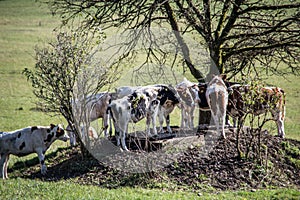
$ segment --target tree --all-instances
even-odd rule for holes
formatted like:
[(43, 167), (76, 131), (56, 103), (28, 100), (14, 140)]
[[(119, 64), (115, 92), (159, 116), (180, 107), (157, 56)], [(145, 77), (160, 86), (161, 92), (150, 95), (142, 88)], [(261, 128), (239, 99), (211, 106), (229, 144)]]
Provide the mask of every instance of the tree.
[[(118, 28), (126, 30), (131, 29), (141, 29), (153, 27), (166, 27), (173, 30), (183, 56), (180, 58), (195, 78), (200, 81), (204, 81), (205, 76), (194, 62), (191, 56), (190, 47), (183, 38), (184, 35), (193, 35), (201, 43), (205, 45), (212, 60), (209, 73), (223, 73), (230, 74), (229, 79), (239, 74), (243, 75), (253, 71), (257, 76), (263, 71), (269, 73), (273, 73), (281, 75), (289, 73), (299, 74), (300, 37), (300, 2), (292, 0), (286, 0), (282, 1), (276, 0), (216, 0), (212, 1), (208, 0), (199, 1), (193, 0), (124, 0), (120, 1), (110, 0), (85, 0), (81, 1), (63, 0), (47, 1), (53, 13), (61, 16), (64, 25), (72, 23), (78, 19), (81, 19), (80, 28), (87, 30), (98, 27), (105, 30), (112, 28)], [(158, 51), (152, 51), (150, 47), (147, 54), (157, 58)], [(134, 40), (131, 40), (131, 44), (134, 45)], [(148, 63), (154, 61), (148, 59)], [(138, 33), (135, 37), (139, 37)]]
[[(23, 73), (32, 84), (34, 90), (34, 94), (38, 99), (37, 106), (43, 111), (50, 114), (61, 114), (64, 116), (72, 130), (79, 139), (79, 128), (74, 126), (77, 116), (74, 115), (74, 101), (87, 97), (89, 95), (94, 94), (106, 86), (115, 81), (116, 77), (109, 69), (110, 66), (92, 66), (91, 60), (91, 54), (95, 45), (95, 37), (85, 33), (79, 34), (76, 32), (70, 33), (62, 32), (57, 35), (56, 41), (52, 42), (47, 46), (42, 48), (36, 48), (36, 63), (34, 69), (24, 68)], [(76, 115), (84, 115), (84, 108), (81, 113), (76, 112)], [(81, 145), (82, 153), (86, 152), (83, 144)], [(97, 73), (91, 73), (90, 69), (97, 70)]]

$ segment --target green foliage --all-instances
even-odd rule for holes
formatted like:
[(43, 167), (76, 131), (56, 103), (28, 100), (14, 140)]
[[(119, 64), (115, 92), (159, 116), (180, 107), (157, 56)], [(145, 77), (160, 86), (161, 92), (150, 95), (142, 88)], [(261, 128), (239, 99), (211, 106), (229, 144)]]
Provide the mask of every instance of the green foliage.
[(296, 146), (287, 141), (284, 141), (281, 143), (283, 148), (286, 152), (287, 154), (292, 156), (295, 157), (300, 157), (300, 149)]
[(300, 149), (296, 146), (287, 141), (288, 142), (284, 141), (280, 144), (282, 144), (282, 147), (285, 154), (287, 158), (296, 168), (300, 170)]
[(74, 41), (73, 36), (66, 33), (59, 33), (54, 43), (50, 43), (49, 47), (41, 48), (36, 48), (36, 60), (35, 69), (31, 70), (26, 67), (23, 72), (27, 78), (32, 84), (35, 96), (39, 99), (40, 108), (44, 111), (59, 112), (61, 107), (66, 107), (72, 99), (72, 93), (75, 83), (77, 75), (84, 62), (87, 52), (86, 53), (87, 48), (85, 43), (79, 43), (78, 41)]

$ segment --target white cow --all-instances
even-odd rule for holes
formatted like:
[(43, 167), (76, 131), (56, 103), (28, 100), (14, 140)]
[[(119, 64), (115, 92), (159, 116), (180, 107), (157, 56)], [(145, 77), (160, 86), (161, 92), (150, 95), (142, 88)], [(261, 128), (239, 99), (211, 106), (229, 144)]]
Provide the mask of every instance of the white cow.
[(225, 125), (226, 110), (228, 102), (228, 95), (227, 88), (223, 80), (222, 79), (222, 75), (218, 75), (220, 76), (213, 76), (212, 80), (208, 83), (206, 93), (206, 98), (214, 121), (217, 128), (217, 132), (220, 133), (220, 122), (221, 124), (221, 133), (224, 139), (226, 139), (225, 133), (224, 129)]
[(185, 78), (184, 79), (184, 80), (180, 83), (176, 85), (176, 89), (178, 93), (182, 100), (179, 104), (178, 107), (180, 108), (181, 112), (181, 128), (185, 128), (192, 129), (194, 128), (194, 111), (196, 106), (200, 101), (198, 93), (199, 91), (198, 85), (189, 81)]
[[(97, 94), (88, 96), (86, 100), (86, 105), (83, 106), (85, 110), (82, 110), (81, 105), (73, 105), (75, 106), (75, 110), (74, 114), (77, 115), (81, 115), (84, 113), (82, 112), (87, 112), (89, 116), (89, 121), (91, 122), (100, 118), (102, 118), (102, 123), (105, 137), (108, 137), (108, 129), (109, 117), (109, 113), (107, 113), (107, 109), (112, 97), (111, 98), (111, 93), (106, 92), (102, 92)], [(69, 133), (70, 137), (70, 142), (71, 146), (75, 146), (76, 144), (76, 138), (69, 125), (66, 129)], [(94, 135), (91, 135), (92, 138), (96, 138), (98, 136)], [(77, 111), (76, 108), (80, 108)]]
[(7, 170), (10, 153), (17, 156), (23, 156), (36, 152), (38, 155), (41, 167), (41, 172), (44, 176), (46, 173), (47, 168), (45, 164), (45, 153), (52, 143), (57, 139), (65, 141), (69, 140), (69, 136), (65, 133), (64, 129), (57, 125), (57, 126), (51, 124), (49, 127), (39, 126), (28, 127), (10, 132), (0, 132), (0, 170), (1, 168), (0, 174), (3, 179), (8, 178), (7, 174)]

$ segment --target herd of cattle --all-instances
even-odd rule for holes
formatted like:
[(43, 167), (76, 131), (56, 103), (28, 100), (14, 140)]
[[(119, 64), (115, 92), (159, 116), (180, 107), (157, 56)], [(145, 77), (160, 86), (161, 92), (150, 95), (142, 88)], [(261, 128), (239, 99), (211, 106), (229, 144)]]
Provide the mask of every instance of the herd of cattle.
[[(250, 90), (248, 85), (243, 85), (226, 81), (226, 76), (220, 75), (212, 78), (210, 82), (203, 84), (193, 83), (185, 79), (174, 87), (168, 85), (160, 84), (136, 87), (127, 86), (119, 87), (114, 93), (104, 92), (89, 97), (87, 105), (90, 120), (93, 121), (97, 119), (102, 118), (104, 134), (107, 138), (112, 126), (108, 124), (112, 119), (118, 146), (121, 146), (123, 150), (128, 151), (125, 141), (126, 133), (130, 122), (136, 123), (146, 118), (146, 133), (150, 136), (154, 136), (159, 133), (163, 133), (163, 124), (165, 119), (168, 132), (172, 133), (169, 114), (177, 107), (181, 109), (181, 128), (194, 128), (194, 112), (197, 105), (200, 110), (210, 110), (218, 132), (226, 139), (224, 128), (226, 124), (229, 124), (228, 115), (232, 117), (234, 122), (234, 126), (236, 126), (236, 121), (240, 122), (245, 115), (250, 111), (252, 114), (259, 115), (270, 111), (274, 120), (277, 124), (278, 136), (285, 138), (284, 126), (285, 108), (285, 95), (283, 89), (276, 87), (264, 87), (258, 88), (254, 91), (262, 98), (255, 99), (250, 110), (248, 102), (245, 98)], [(10, 154), (21, 156), (36, 152), (39, 158), (42, 174), (46, 174), (46, 166), (44, 161), (45, 153), (51, 144), (57, 139), (65, 141), (69, 139), (72, 146), (76, 144), (75, 136), (72, 131), (68, 131), (68, 135), (61, 126), (50, 125), (50, 127), (29, 127), (11, 132), (0, 132), (0, 158), (1, 175), (3, 179), (7, 178), (7, 167)], [(156, 120), (158, 116), (159, 122), (159, 129), (156, 128)], [(66, 130), (71, 129), (68, 126)]]

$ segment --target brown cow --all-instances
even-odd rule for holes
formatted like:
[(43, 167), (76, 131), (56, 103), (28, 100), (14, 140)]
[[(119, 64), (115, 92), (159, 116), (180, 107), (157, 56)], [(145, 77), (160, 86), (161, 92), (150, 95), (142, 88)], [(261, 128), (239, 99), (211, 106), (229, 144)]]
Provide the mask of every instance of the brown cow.
[(226, 110), (228, 101), (228, 95), (227, 88), (223, 80), (222, 81), (223, 75), (218, 75), (220, 76), (214, 76), (207, 86), (206, 95), (207, 102), (211, 111), (212, 117), (214, 120), (217, 130), (218, 134), (220, 131), (220, 122), (221, 124), (221, 133), (224, 139), (226, 139), (225, 133), (224, 129), (225, 125)]
[[(241, 118), (248, 112), (252, 113), (255, 115), (260, 115), (270, 111), (272, 115), (274, 121), (276, 122), (278, 131), (278, 136), (284, 138), (285, 136), (284, 126), (285, 110), (285, 94), (282, 88), (276, 87), (263, 87), (259, 89), (255, 89), (253, 97), (249, 96), (249, 90), (250, 92), (249, 86), (245, 85), (240, 85), (236, 84), (229, 87), (229, 99), (227, 111), (230, 116), (234, 118), (234, 125), (236, 125), (235, 121), (238, 119), (239, 123)], [(250, 105), (246, 103), (246, 96), (253, 98), (254, 102)]]

